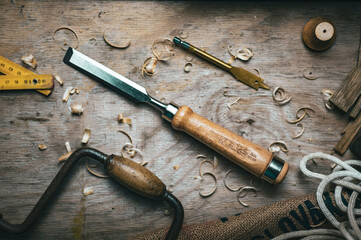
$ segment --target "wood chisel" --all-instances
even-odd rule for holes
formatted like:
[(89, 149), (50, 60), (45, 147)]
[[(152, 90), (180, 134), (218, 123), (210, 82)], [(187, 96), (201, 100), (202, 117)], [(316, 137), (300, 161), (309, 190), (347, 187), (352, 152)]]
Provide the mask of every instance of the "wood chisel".
[(137, 102), (145, 102), (160, 110), (164, 119), (170, 122), (173, 128), (187, 133), (192, 136), (238, 165), (257, 176), (262, 178), (273, 184), (278, 184), (283, 180), (287, 173), (289, 167), (287, 163), (270, 152), (263, 148), (228, 130), (196, 114), (187, 106), (178, 107), (175, 103), (166, 104), (161, 102), (150, 96), (145, 88), (132, 81), (108, 68), (72, 48), (69, 48), (63, 60), (67, 64), (87, 75), (101, 82), (120, 93), (127, 96)]
[(175, 44), (180, 46), (186, 50), (193, 53), (210, 62), (218, 66), (231, 73), (236, 79), (253, 88), (257, 90), (260, 88), (263, 88), (268, 90), (270, 89), (267, 85), (263, 83), (264, 80), (258, 76), (255, 75), (242, 68), (238, 67), (235, 67), (227, 63), (226, 63), (219, 59), (194, 46), (184, 41), (177, 37), (174, 37), (173, 41)]

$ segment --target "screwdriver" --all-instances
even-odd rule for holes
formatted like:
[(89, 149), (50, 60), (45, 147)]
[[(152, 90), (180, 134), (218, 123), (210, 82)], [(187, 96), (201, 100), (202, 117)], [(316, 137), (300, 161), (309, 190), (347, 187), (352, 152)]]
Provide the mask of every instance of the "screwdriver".
[(110, 69), (72, 48), (69, 48), (63, 60), (66, 64), (95, 79), (116, 91), (128, 97), (136, 102), (145, 102), (160, 110), (164, 119), (170, 122), (173, 128), (187, 133), (209, 147), (256, 176), (274, 184), (280, 183), (286, 175), (289, 167), (287, 162), (284, 161), (265, 149), (226, 129), (193, 112), (189, 106), (179, 106), (173, 103), (165, 104), (150, 96), (145, 88), (132, 81)]
[(213, 56), (198, 48), (184, 41), (177, 37), (174, 37), (173, 42), (177, 45), (178, 45), (187, 50), (218, 66), (231, 73), (236, 79), (253, 88), (257, 90), (259, 89), (257, 88), (263, 88), (268, 90), (270, 89), (267, 85), (263, 83), (264, 80), (258, 76), (255, 75), (242, 68), (238, 67), (234, 67)]

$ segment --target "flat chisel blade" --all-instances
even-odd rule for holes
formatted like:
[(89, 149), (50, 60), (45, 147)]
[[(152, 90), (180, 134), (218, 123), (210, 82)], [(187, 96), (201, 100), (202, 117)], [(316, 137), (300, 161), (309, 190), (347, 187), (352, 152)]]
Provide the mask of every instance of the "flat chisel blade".
[(93, 78), (117, 91), (126, 96), (137, 102), (151, 102), (151, 98), (148, 94), (145, 88), (132, 81), (110, 69), (74, 49), (69, 47), (63, 60), (67, 64), (77, 69), (83, 73)]

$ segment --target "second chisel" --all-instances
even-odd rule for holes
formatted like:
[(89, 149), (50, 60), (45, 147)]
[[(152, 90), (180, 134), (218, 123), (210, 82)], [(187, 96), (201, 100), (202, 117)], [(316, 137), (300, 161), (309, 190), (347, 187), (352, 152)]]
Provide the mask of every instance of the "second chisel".
[(286, 175), (289, 167), (287, 163), (270, 152), (263, 148), (228, 130), (196, 114), (187, 106), (183, 106), (179, 107), (173, 103), (165, 104), (150, 96), (145, 88), (119, 74), (90, 58), (72, 48), (69, 48), (64, 58), (64, 62), (87, 75), (101, 82), (124, 95), (125, 95), (137, 102), (146, 102), (160, 110), (163, 118), (170, 122), (173, 128), (187, 133), (192, 136), (238, 165), (255, 175), (264, 179), (271, 183), (276, 184), (280, 183)]

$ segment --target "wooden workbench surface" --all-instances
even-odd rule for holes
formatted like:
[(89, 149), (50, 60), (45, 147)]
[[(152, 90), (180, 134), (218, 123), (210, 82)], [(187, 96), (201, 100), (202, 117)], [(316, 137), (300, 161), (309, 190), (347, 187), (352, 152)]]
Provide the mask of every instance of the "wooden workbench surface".
[[(361, 5), (356, 3), (297, 3), (195, 2), (159, 2), (69, 1), (49, 2), (2, 0), (0, 11), (0, 55), (20, 64), (23, 54), (32, 53), (38, 62), (36, 73), (59, 74), (65, 81), (63, 88), (56, 83), (52, 95), (46, 97), (34, 91), (9, 91), (0, 93), (0, 211), (11, 223), (19, 223), (23, 221), (60, 168), (57, 158), (66, 153), (64, 142), (69, 141), (73, 150), (82, 146), (81, 141), (84, 128), (90, 128), (92, 132), (88, 145), (107, 153), (120, 154), (122, 145), (129, 141), (119, 130), (124, 130), (130, 134), (136, 147), (142, 151), (144, 159), (136, 158), (137, 162), (148, 161), (147, 167), (168, 185), (173, 185), (173, 192), (182, 202), (185, 209), (185, 224), (198, 223), (246, 211), (271, 203), (315, 191), (318, 181), (305, 178), (297, 166), (304, 155), (318, 151), (330, 153), (348, 120), (341, 112), (325, 109), (322, 89), (336, 90), (357, 62), (360, 32)], [(254, 198), (252, 194), (242, 199), (250, 205), (247, 209), (238, 203), (235, 192), (228, 191), (222, 182), (227, 170), (232, 170), (228, 177), (229, 185), (250, 185), (251, 175), (190, 137), (174, 130), (166, 121), (162, 120), (158, 111), (145, 104), (136, 104), (62, 63), (65, 52), (52, 37), (53, 32), (60, 26), (68, 26), (74, 29), (80, 38), (78, 50), (149, 89), (153, 96), (164, 101), (190, 106), (194, 111), (264, 147), (277, 140), (286, 141), (289, 153), (278, 153), (290, 163), (290, 170), (284, 182), (278, 186), (265, 185)], [(97, 178), (88, 173), (84, 160), (76, 166), (46, 210), (30, 231), (15, 238), (0, 232), (0, 239), (124, 239), (156, 228), (170, 225), (172, 216), (164, 216), (167, 205), (139, 197), (110, 179)], [(194, 58), (190, 73), (184, 73), (185, 52), (177, 47), (173, 59), (156, 65), (157, 74), (143, 79), (139, 70), (146, 58), (152, 56), (151, 45), (155, 39), (179, 35), (181, 31), (189, 33), (187, 41), (226, 61), (230, 58), (227, 48), (230, 44), (237, 49), (243, 46), (251, 48), (255, 55), (246, 63), (236, 60), (233, 64), (252, 71), (256, 67), (271, 89), (281, 86), (292, 95), (291, 103), (279, 107), (272, 99), (272, 91), (262, 90), (256, 91), (235, 80), (230, 74), (198, 58)], [(324, 16), (330, 19), (336, 27), (337, 37), (335, 44), (325, 52), (312, 52), (302, 43), (301, 34), (304, 24), (314, 16)], [(215, 155), (220, 161), (214, 173), (218, 180), (218, 189), (212, 197), (202, 198), (198, 192), (200, 188), (212, 189), (212, 179), (196, 180), (201, 160), (196, 158), (200, 153), (212, 160)], [(305, 132), (299, 139), (291, 139), (299, 129), (284, 120), (293, 118), (297, 109), (306, 106), (316, 111), (303, 121)], [(113, 40), (124, 42), (131, 39), (131, 46), (124, 50), (111, 48), (102, 39), (104, 29), (108, 32)], [(62, 97), (66, 87), (77, 87), (81, 94), (71, 96), (70, 103), (62, 103)], [(70, 115), (69, 104), (82, 103), (85, 112), (79, 116)], [(116, 122), (119, 112), (133, 120), (132, 127)], [(314, 168), (330, 173), (330, 163), (321, 161)], [(302, 74), (305, 69), (319, 78), (313, 81), (305, 79)], [(82, 198), (85, 187), (92, 187), (94, 194)], [(238, 95), (241, 99), (229, 109), (226, 105), (236, 100)], [(350, 159), (355, 157), (348, 151), (341, 159)], [(38, 150), (38, 144), (47, 144), (48, 150)], [(225, 90), (237, 97), (224, 97)]]

